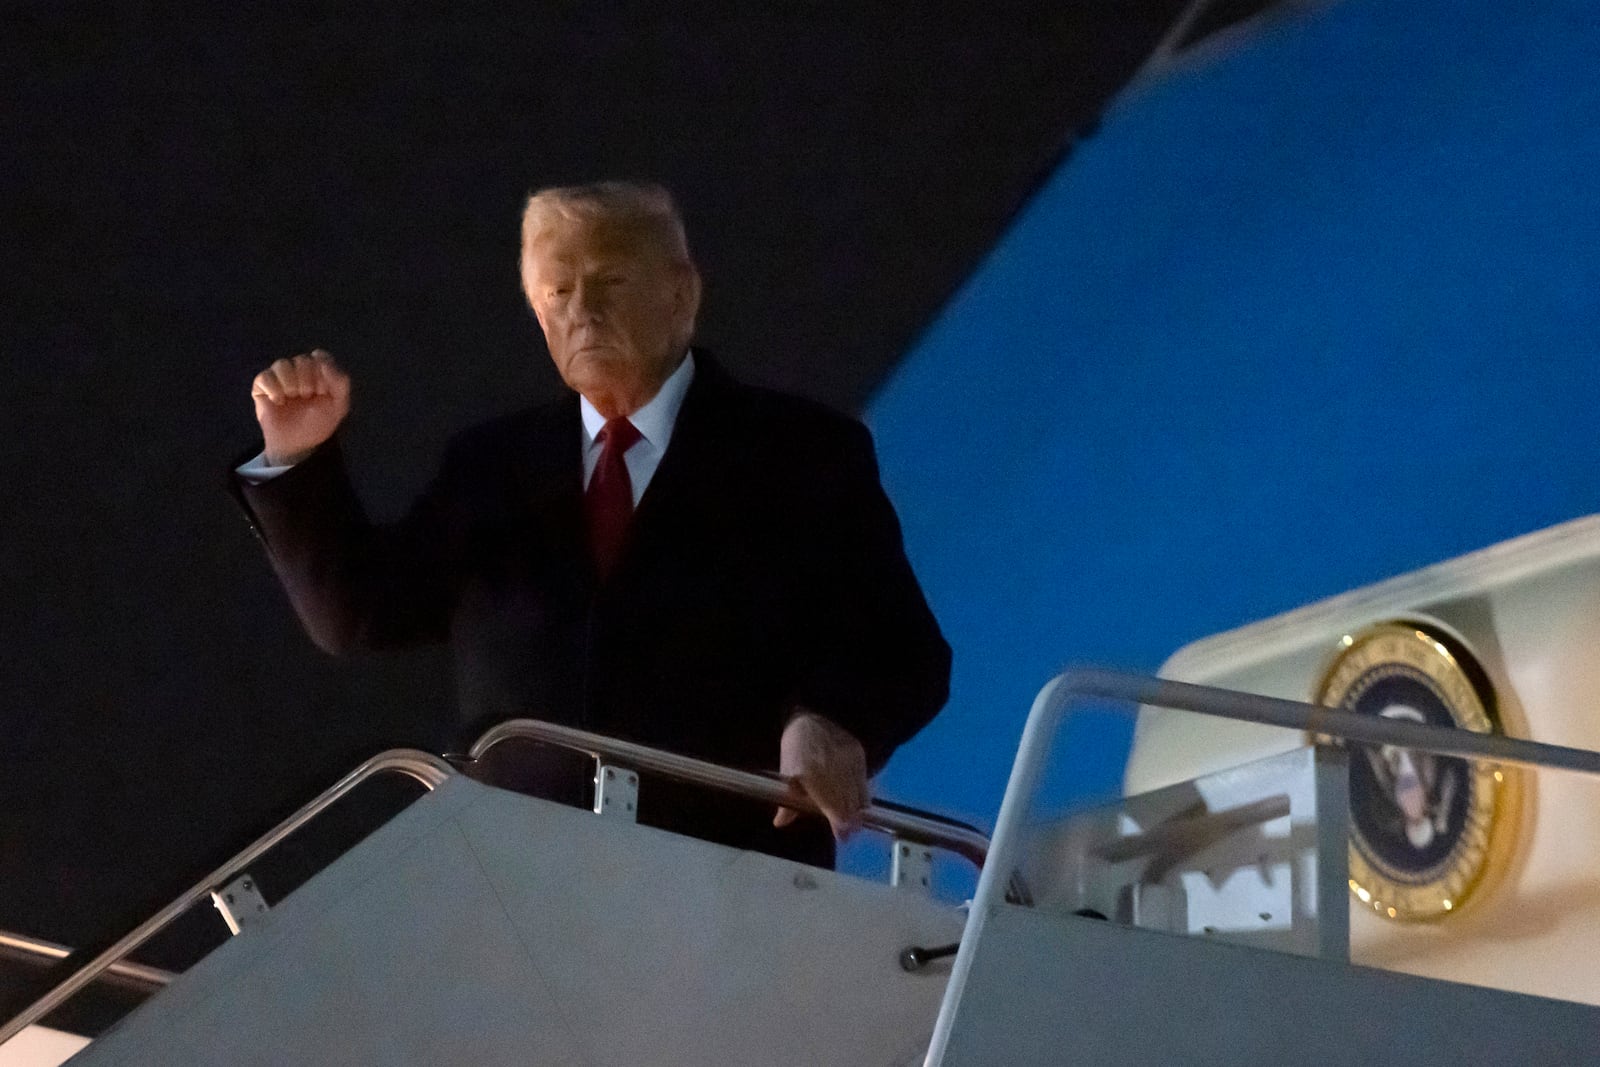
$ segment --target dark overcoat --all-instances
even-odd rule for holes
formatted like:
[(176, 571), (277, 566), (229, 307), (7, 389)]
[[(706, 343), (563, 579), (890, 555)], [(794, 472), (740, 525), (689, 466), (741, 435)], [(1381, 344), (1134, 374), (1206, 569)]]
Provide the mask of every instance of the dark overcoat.
[[(542, 718), (745, 769), (775, 770), (783, 727), (797, 704), (827, 716), (860, 739), (874, 772), (943, 705), (951, 655), (905, 556), (898, 521), (880, 485), (871, 438), (861, 423), (805, 400), (740, 384), (698, 351), (696, 369), (667, 450), (634, 515), (621, 557), (607, 580), (600, 582), (588, 553), (582, 506), (581, 417), (576, 394), (466, 430), (451, 441), (438, 474), (405, 516), (391, 525), (369, 523), (347, 476), (336, 438), (285, 474), (257, 486), (239, 478), (235, 490), (313, 642), (329, 652), (447, 641), (453, 652), (463, 741), (507, 717)], [(771, 807), (644, 778), (638, 815), (644, 824), (825, 865), (832, 862), (832, 843), (819, 819), (774, 831)], [(490, 780), (566, 802), (585, 803), (593, 764), (546, 751), (522, 751), (486, 768)]]

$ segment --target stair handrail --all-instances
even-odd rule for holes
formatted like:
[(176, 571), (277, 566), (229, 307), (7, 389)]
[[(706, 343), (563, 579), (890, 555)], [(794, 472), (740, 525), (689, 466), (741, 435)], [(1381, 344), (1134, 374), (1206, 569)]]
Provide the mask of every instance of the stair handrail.
[[(533, 719), (512, 719), (493, 725), (473, 743), (465, 758), (476, 761), (497, 745), (512, 739), (526, 739), (563, 748), (633, 769), (815, 814), (821, 811), (808, 797), (796, 797), (781, 777), (741, 770), (564, 725)], [(989, 850), (989, 838), (973, 827), (934, 814), (873, 801), (860, 814), (863, 827), (878, 830), (902, 840), (943, 849), (961, 857), (982, 870)]]
[(981, 874), (962, 941), (948, 981), (925, 1064), (934, 1067), (943, 1062), (958, 1005), (990, 912), (1005, 900), (1008, 886), (999, 873), (1015, 867), (1017, 847), (1057, 732), (1070, 712), (1091, 701), (1113, 701), (1189, 712), (1306, 732), (1317, 744), (1352, 742), (1396, 747), (1470, 759), (1489, 759), (1502, 764), (1563, 770), (1600, 776), (1600, 752), (1366, 714), (1348, 710), (1101, 668), (1071, 668), (1055, 676), (1037, 693), (1028, 715), (992, 837), (990, 861)]
[(371, 757), (190, 888), (150, 918), (57, 984), (0, 1028), (0, 1047), (27, 1027), (39, 1021), (114, 965), (118, 964), (183, 913), (246, 870), (248, 866), (362, 782), (380, 773), (399, 773), (412, 777), (431, 791), (457, 773), (447, 762), (429, 753), (412, 749), (391, 749)]
[[(68, 957), (73, 951), (70, 947), (45, 939), (22, 934), (15, 931), (0, 929), (0, 950), (36, 957), (44, 960), (59, 961)], [(149, 965), (126, 961), (110, 964), (105, 973), (153, 993), (171, 982), (177, 977), (173, 972)]]

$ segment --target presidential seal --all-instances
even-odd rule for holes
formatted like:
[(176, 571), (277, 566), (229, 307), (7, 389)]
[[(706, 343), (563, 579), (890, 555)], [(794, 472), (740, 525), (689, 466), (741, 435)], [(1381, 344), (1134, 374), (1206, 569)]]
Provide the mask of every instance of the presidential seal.
[[(1501, 851), (1513, 783), (1509, 770), (1484, 760), (1472, 761), (1393, 746), (1350, 745), (1350, 887), (1356, 897), (1379, 914), (1396, 921), (1438, 919), (1462, 907)], [(1498, 734), (1493, 688), (1470, 654), (1446, 638), (1416, 625), (1398, 622), (1381, 624), (1342, 640), (1343, 648), (1330, 665), (1314, 698), (1318, 703), (1391, 719)]]

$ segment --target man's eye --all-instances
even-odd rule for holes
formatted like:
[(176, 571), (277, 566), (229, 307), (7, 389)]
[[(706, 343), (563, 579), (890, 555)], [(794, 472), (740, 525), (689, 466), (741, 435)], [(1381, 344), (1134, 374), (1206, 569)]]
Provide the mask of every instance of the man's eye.
[(559, 287), (551, 290), (551, 295), (557, 297), (564, 297), (570, 295), (572, 291), (570, 287)]

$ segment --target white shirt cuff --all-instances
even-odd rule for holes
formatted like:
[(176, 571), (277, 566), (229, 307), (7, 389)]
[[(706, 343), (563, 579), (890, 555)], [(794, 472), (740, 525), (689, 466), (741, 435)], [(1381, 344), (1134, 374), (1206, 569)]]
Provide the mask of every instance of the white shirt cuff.
[(264, 451), (258, 456), (236, 468), (236, 473), (252, 485), (258, 485), (268, 481), (292, 469), (293, 464), (275, 465), (267, 463)]

